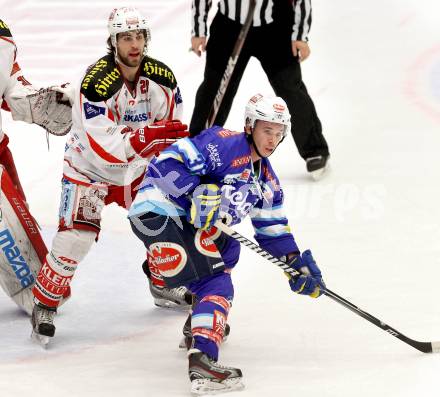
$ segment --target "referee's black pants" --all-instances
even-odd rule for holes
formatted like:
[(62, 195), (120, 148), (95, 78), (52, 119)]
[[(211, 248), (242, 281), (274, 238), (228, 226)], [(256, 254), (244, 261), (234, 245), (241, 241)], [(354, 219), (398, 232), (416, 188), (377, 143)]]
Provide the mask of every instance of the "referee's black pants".
[[(291, 45), (291, 27), (278, 23), (273, 23), (262, 27), (251, 27), (232, 75), (230, 82), (215, 120), (213, 124), (222, 126), (226, 121), (241, 79), (247, 64), (251, 56), (255, 56), (260, 62), (276, 95), (284, 99), (287, 104), (292, 117), (292, 135), (301, 157), (305, 159), (309, 157), (329, 154), (328, 145), (322, 133), (322, 127), (313, 103), (302, 80), (301, 70), (298, 58), (293, 56)], [(231, 54), (239, 33), (241, 25), (229, 19), (218, 12), (213, 21), (210, 28), (210, 35), (207, 45), (204, 79), (197, 92), (190, 127), (191, 134), (196, 135), (203, 130), (229, 58)]]

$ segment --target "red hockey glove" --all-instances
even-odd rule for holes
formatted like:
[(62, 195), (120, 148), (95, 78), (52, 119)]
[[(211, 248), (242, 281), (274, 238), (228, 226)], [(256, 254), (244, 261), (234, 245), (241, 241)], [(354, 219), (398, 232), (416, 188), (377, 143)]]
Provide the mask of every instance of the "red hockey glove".
[(160, 122), (132, 131), (130, 137), (130, 143), (136, 153), (145, 158), (159, 154), (159, 152), (163, 150), (181, 138), (188, 137), (189, 135), (187, 124), (183, 124), (178, 120), (171, 120), (173, 121)]

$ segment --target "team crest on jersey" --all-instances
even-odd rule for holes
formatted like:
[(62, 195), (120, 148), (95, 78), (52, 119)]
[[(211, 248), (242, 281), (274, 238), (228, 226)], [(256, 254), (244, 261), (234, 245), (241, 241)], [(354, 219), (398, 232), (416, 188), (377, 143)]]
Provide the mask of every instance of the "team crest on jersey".
[(90, 119), (96, 117), (100, 115), (105, 115), (105, 108), (94, 105), (87, 102), (85, 102), (84, 105), (84, 110), (86, 119)]
[(221, 234), (221, 231), (214, 227), (211, 227), (208, 231), (204, 230), (198, 229), (195, 235), (195, 245), (198, 251), (204, 255), (215, 258), (221, 258), (221, 255), (216, 246), (214, 242)]
[(183, 270), (187, 262), (187, 255), (185, 249), (179, 244), (168, 242), (158, 242), (150, 245), (149, 254), (149, 259), (159, 270), (162, 276), (169, 278), (177, 275)]
[(245, 182), (248, 181), (251, 174), (251, 169), (244, 169), (239, 178), (239, 181)]
[(179, 87), (176, 88), (176, 92), (174, 96), (174, 97), (176, 104), (181, 104), (183, 102), (181, 93)]

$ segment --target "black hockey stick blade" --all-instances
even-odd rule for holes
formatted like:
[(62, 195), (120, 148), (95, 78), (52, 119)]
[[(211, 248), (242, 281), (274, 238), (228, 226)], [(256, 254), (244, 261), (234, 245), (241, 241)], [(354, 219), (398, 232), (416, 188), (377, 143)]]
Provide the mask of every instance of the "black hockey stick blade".
[(253, 20), (254, 11), (256, 6), (256, 0), (250, 0), (248, 12), (244, 23), (240, 31), (231, 55), (229, 59), (224, 73), (215, 97), (205, 125), (206, 128), (210, 128), (214, 123), (216, 117), (222, 102), (236, 64), (251, 25)]
[(440, 353), (440, 342), (423, 342), (414, 340), (406, 336), (399, 331), (392, 327), (370, 314), (364, 311), (350, 302), (327, 288), (325, 292), (326, 296), (347, 308), (356, 314), (362, 317), (388, 333), (393, 336), (410, 345), (416, 349), (424, 353)]
[[(325, 295), (334, 301), (340, 304), (354, 313), (370, 322), (396, 338), (424, 353), (440, 353), (440, 341), (434, 342), (423, 342), (414, 340), (406, 336), (392, 327), (356, 306), (344, 298), (326, 288)], [(297, 275), (300, 273), (289, 267), (286, 263), (275, 257), (255, 243), (238, 233), (228, 226), (218, 220), (214, 226), (261, 256), (270, 262), (276, 265), (286, 272), (292, 275)]]

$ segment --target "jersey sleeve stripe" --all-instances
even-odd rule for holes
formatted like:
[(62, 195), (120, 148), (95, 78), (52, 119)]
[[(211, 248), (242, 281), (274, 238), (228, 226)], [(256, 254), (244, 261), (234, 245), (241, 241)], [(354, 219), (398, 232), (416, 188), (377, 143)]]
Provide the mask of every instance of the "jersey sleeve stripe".
[(108, 108), (108, 118), (113, 122), (115, 122), (115, 118), (112, 111)]
[(106, 161), (110, 163), (113, 163), (120, 164), (125, 162), (121, 160), (109, 153), (96, 142), (89, 133), (86, 133), (89, 143), (93, 151), (100, 157)]

